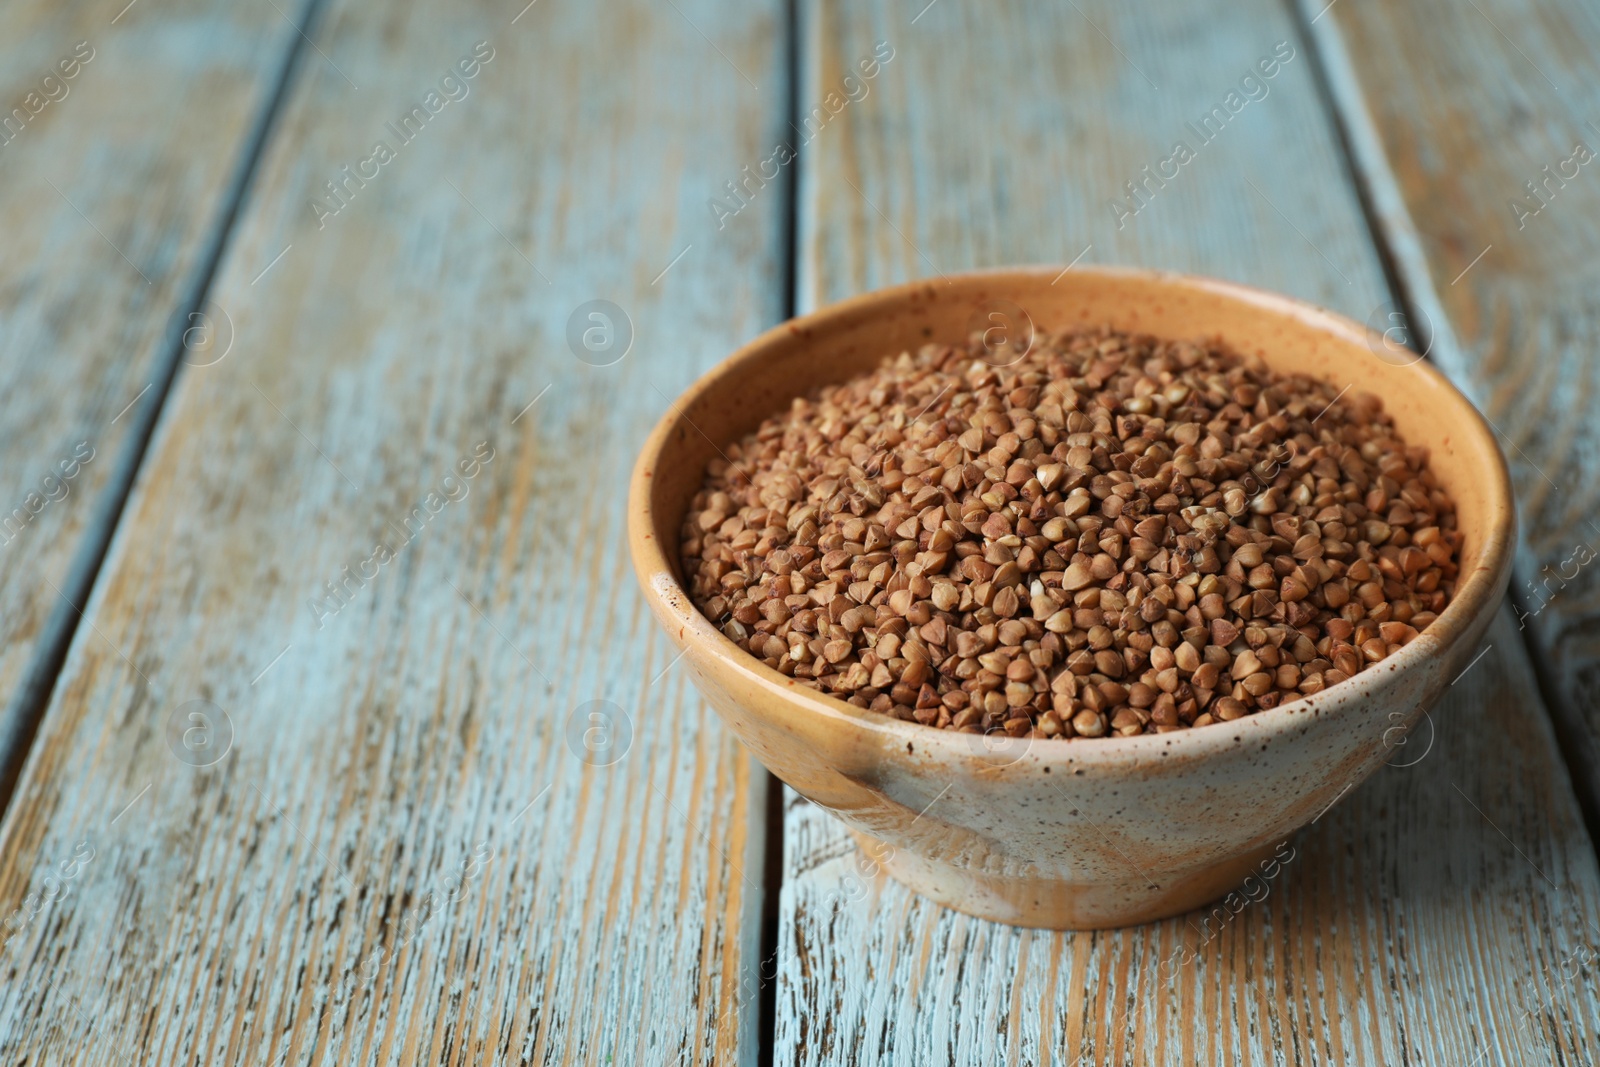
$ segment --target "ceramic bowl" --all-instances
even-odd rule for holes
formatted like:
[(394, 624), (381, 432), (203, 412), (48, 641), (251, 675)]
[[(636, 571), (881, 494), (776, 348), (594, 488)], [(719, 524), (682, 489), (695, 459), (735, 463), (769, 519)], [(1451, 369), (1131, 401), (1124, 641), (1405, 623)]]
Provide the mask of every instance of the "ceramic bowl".
[[(1106, 928), (1151, 921), (1196, 908), (1236, 887), (1282, 843), (1396, 754), (1394, 745), (1474, 656), (1509, 581), (1514, 530), (1513, 502), (1505, 462), (1488, 427), (1470, 403), (1435, 369), (1363, 325), (1284, 296), (1199, 277), (1127, 270), (1028, 268), (957, 275), (873, 292), (780, 325), (738, 350), (675, 400), (644, 446), (632, 477), (628, 507), (631, 554), (647, 598), (702, 692), (744, 746), (780, 780), (835, 814), (893, 877), (934, 901), (970, 914), (1015, 925), (1062, 929)], [(1408, 442), (1430, 446), (1432, 469), (1456, 501), (1463, 541), (1457, 594), (1435, 622), (1396, 655), (1320, 693), (1236, 720), (1179, 732), (1098, 739), (1013, 741), (940, 730), (861, 709), (796, 683), (742, 651), (697, 611), (682, 585), (678, 551), (681, 524), (709, 459), (802, 393), (868, 369), (884, 356), (931, 341), (960, 342), (978, 325), (1022, 330), (1029, 320), (1047, 329), (1100, 324), (1177, 339), (1215, 337), (1282, 370), (1308, 373), (1379, 395)]]

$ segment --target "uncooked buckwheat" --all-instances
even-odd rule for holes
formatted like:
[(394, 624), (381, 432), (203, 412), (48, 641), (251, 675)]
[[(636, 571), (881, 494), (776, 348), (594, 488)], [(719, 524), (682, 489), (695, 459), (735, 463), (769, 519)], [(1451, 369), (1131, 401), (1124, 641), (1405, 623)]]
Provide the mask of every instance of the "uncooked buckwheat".
[(713, 461), (685, 522), (681, 553), (695, 603), (735, 643), (780, 672), (859, 706), (938, 728), (1060, 738), (1165, 732), (1230, 720), (1324, 689), (1391, 655), (1434, 620), (1453, 594), (1459, 540), (1453, 505), (1428, 469), (1426, 449), (1404, 444), (1375, 397), (1301, 375), (1280, 374), (1217, 343), (1174, 342), (1101, 330), (1042, 337), (1027, 354), (986, 352), (976, 334), (965, 347), (930, 345), (888, 359), (876, 370), (801, 399)]

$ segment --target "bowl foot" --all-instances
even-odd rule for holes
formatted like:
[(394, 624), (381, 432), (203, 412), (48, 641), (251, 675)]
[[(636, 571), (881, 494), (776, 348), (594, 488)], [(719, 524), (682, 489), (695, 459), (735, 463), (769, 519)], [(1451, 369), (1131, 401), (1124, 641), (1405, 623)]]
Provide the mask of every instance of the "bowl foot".
[(891, 876), (915, 892), (942, 905), (973, 916), (1015, 926), (1059, 930), (1085, 930), (1115, 928), (1148, 923), (1188, 912), (1219, 898), (1238, 885), (1275, 852), (1272, 844), (1152, 882), (1130, 870), (1127, 881), (1103, 882), (1077, 882), (1021, 876), (999, 876), (976, 872), (894, 848), (852, 829), (857, 845), (869, 856), (885, 856), (879, 861)]

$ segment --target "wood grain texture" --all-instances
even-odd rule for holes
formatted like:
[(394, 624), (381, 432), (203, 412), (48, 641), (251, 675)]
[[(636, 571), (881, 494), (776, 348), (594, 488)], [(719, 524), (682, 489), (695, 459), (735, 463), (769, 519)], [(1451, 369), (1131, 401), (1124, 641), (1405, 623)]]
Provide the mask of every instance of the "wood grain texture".
[[(774, 188), (719, 229), (707, 202), (778, 137), (785, 91), (776, 5), (443, 3), (334, 2), (317, 31), (213, 295), (237, 327), (229, 358), (182, 376), (165, 411), (0, 837), (0, 916), (22, 908), (0, 966), (0, 1052), (7, 1062), (284, 1064), (733, 1063), (753, 1058), (765, 781), (694, 693), (635, 592), (622, 535), (626, 471), (649, 425), (692, 377), (781, 313), (780, 197)], [(614, 300), (631, 320), (632, 344), (623, 357), (622, 320), (575, 320), (602, 352), (569, 348), (569, 319), (592, 299)]]
[(1594, 419), (1600, 388), (1600, 318), (1593, 298), (1600, 273), (1593, 251), (1600, 236), (1600, 88), (1593, 71), (1600, 45), (1600, 10), (1588, 3), (1439, 2), (1393, 5), (1356, 1), (1335, 6), (1313, 26), (1362, 171), (1419, 322), (1419, 334), (1432, 325), (1432, 358), (1458, 380), (1500, 431), (1520, 500), (1521, 540), (1513, 596), (1555, 691), (1573, 766), (1582, 774), (1592, 820), (1600, 818), (1600, 579), (1587, 564), (1600, 554), (1600, 431)]
[[(0, 769), (18, 759), (62, 644), (79, 621), (77, 609), (92, 577), (136, 448), (145, 438), (166, 384), (184, 325), (236, 186), (237, 171), (296, 34), (271, 6), (180, 0), (155, 19), (135, 7), (117, 18), (120, 5), (17, 2), (0, 11), (0, 209), (7, 251), (0, 265)], [(205, 321), (195, 320), (193, 358), (206, 359)], [(283, 8), (297, 15), (303, 3), (293, 0)], [(11, 783), (0, 779), (0, 804)]]
[[(1387, 768), (1290, 843), (1295, 852), (1265, 893), (1204, 941), (1201, 914), (1125, 931), (1073, 934), (1020, 931), (944, 911), (900, 889), (820, 810), (788, 794), (778, 989), (778, 1063), (1015, 1064), (1277, 1063), (1334, 1064), (1587, 1062), (1600, 1036), (1600, 1010), (1582, 983), (1600, 946), (1600, 875), (1508, 609), (1497, 622), (1488, 652), (1432, 715), (1433, 736), (1413, 735)], [(1270, 4), (1176, 6), (1160, 15), (1080, 0), (1044, 16), (1018, 5), (808, 5), (802, 113), (880, 39), (896, 50), (867, 98), (844, 109), (806, 148), (800, 180), (802, 308), (907, 277), (1009, 262), (1112, 262), (1204, 272), (1290, 292), (1365, 320), (1387, 301), (1380, 268), (1311, 68), (1287, 11)], [(1203, 144), (1190, 128), (1282, 41), (1296, 54)], [(1125, 185), (1170, 156), (1183, 139), (1194, 155), (1131, 207)]]
[(1497, 622), (1477, 687), (1464, 682), (1432, 714), (1434, 746), (1417, 764), (1387, 767), (1291, 842), (1281, 872), (1234, 919), (1207, 927), (1203, 912), (1125, 931), (1066, 935), (1009, 928), (925, 904), (861, 857), (826, 812), (788, 793), (789, 864), (784, 916), (795, 920), (782, 964), (779, 1063), (1221, 1064), (1586, 1064), (1600, 1045), (1600, 1019), (1587, 983), (1600, 953), (1594, 866), (1566, 784), (1546, 774), (1553, 741), (1541, 719), (1519, 702), (1520, 687), (1532, 684), (1526, 666), (1509, 657), (1492, 664), (1502, 645), (1515, 646), (1515, 628), (1507, 613)]

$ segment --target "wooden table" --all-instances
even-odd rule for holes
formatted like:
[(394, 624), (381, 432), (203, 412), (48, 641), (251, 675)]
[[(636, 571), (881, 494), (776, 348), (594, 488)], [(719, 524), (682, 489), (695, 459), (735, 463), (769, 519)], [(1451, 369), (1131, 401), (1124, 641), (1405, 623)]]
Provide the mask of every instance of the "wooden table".
[[(1488, 1065), (1599, 1062), (1600, 581), (1577, 549), (1600, 545), (1596, 242), (1600, 239), (1600, 13), (1581, 0), (1114, 3), (798, 3), (288, 0), (12, 1), (0, 14), (7, 114), (0, 142), (0, 606), (0, 743), (7, 805), (0, 835), (0, 1055), (11, 1064), (651, 1063)], [(839, 826), (755, 767), (695, 693), (635, 591), (622, 539), (624, 476), (648, 427), (690, 380), (765, 326), (859, 290), (978, 266), (1038, 261), (1162, 266), (1267, 285), (1398, 331), (1462, 385), (1501, 433), (1523, 507), (1518, 575), (1484, 651), (1397, 760), (1296, 838), (1297, 861), (1173, 979), (1156, 964), (1196, 936), (1184, 918), (1108, 934), (1046, 934), (983, 923), (918, 900), (856, 856)]]

